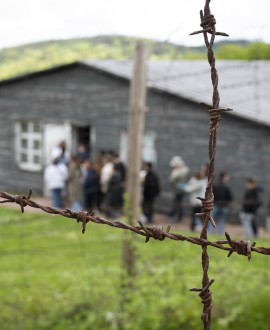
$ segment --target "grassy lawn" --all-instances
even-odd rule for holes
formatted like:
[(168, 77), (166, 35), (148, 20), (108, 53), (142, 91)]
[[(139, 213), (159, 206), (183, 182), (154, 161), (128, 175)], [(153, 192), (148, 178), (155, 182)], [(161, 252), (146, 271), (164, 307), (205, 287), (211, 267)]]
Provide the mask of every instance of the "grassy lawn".
[[(203, 329), (200, 319), (202, 305), (197, 293), (188, 292), (191, 287), (201, 287), (201, 248), (184, 242), (177, 242), (166, 240), (162, 242), (152, 240), (146, 245), (142, 237), (138, 237), (135, 243), (138, 256), (137, 266), (138, 274), (134, 282), (134, 289), (131, 293), (123, 313), (120, 313), (121, 287), (124, 277), (121, 267), (121, 247), (124, 231), (102, 225), (88, 223), (85, 235), (81, 235), (81, 225), (72, 220), (56, 216), (28, 213), (22, 214), (18, 211), (0, 207), (0, 329), (119, 329), (119, 321), (122, 320), (122, 329)], [(210, 263), (209, 277), (216, 279), (212, 286), (213, 296), (213, 316), (212, 329), (270, 329), (270, 257), (253, 253), (251, 263), (244, 257), (233, 254), (229, 260), (226, 256), (227, 252), (209, 247)], [(270, 246), (270, 240), (258, 240), (257, 246)]]

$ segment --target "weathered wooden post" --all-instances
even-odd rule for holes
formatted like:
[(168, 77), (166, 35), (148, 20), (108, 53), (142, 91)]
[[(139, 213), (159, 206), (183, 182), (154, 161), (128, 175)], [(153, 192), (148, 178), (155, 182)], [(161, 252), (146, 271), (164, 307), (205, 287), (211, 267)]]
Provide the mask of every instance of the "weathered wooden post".
[[(146, 46), (143, 42), (138, 41), (135, 46), (135, 52), (133, 72), (130, 88), (129, 113), (128, 128), (128, 155), (127, 178), (127, 187), (126, 212), (127, 222), (132, 226), (139, 217), (140, 189), (140, 180), (139, 173), (141, 168), (142, 158), (142, 145), (145, 125), (146, 81)], [(135, 259), (132, 247), (131, 241), (125, 238), (123, 246), (123, 261), (128, 273), (131, 274), (134, 272), (135, 263)]]

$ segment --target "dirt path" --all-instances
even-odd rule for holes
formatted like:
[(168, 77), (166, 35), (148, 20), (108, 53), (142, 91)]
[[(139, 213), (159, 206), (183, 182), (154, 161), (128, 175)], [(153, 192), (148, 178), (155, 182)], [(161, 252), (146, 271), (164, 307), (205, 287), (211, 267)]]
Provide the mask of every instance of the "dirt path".
[[(156, 223), (164, 226), (164, 228), (170, 224), (172, 227), (172, 232), (174, 228), (176, 230), (177, 230), (181, 232), (190, 232), (190, 223), (191, 219), (188, 217), (184, 217), (181, 223), (171, 223), (170, 219), (169, 219), (165, 216), (162, 214), (156, 214), (154, 218), (155, 222)], [(231, 236), (234, 236), (243, 237), (243, 229), (241, 225), (239, 224), (226, 224), (225, 229)], [(267, 235), (266, 234), (264, 228), (259, 227), (259, 237), (263, 237)], [(196, 232), (195, 232), (191, 235), (197, 236), (200, 234)]]

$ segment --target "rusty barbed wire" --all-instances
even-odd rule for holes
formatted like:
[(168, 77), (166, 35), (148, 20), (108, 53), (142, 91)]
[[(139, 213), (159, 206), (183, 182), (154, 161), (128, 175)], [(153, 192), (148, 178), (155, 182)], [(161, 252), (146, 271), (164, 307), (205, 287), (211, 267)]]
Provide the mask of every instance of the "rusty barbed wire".
[[(228, 257), (234, 252), (247, 257), (250, 261), (252, 251), (261, 254), (270, 255), (270, 248), (264, 247), (255, 247), (256, 242), (251, 243), (248, 241), (242, 240), (240, 241), (232, 240), (227, 232), (226, 235), (227, 240), (216, 241), (212, 241), (199, 237), (185, 236), (181, 234), (170, 232), (171, 226), (168, 226), (165, 232), (163, 231), (163, 227), (154, 225), (153, 227), (146, 226), (138, 220), (139, 226), (133, 226), (121, 221), (115, 220), (108, 220), (94, 215), (94, 211), (89, 213), (85, 211), (76, 212), (69, 209), (60, 210), (50, 206), (41, 205), (38, 203), (30, 199), (32, 192), (31, 189), (26, 197), (26, 195), (13, 195), (6, 192), (0, 192), (0, 198), (4, 199), (0, 201), (0, 203), (15, 203), (20, 205), (22, 214), (24, 212), (24, 208), (28, 206), (34, 208), (39, 209), (47, 213), (55, 215), (59, 215), (67, 218), (74, 219), (82, 223), (82, 233), (85, 233), (86, 224), (89, 222), (108, 225), (113, 227), (131, 231), (139, 235), (146, 237), (146, 244), (150, 238), (162, 241), (166, 238), (178, 241), (186, 241), (193, 244), (203, 246), (211, 246), (229, 252)], [(223, 246), (228, 245), (230, 246)]]
[[(208, 61), (211, 68), (211, 79), (213, 88), (212, 105), (202, 104), (208, 109), (210, 118), (209, 139), (209, 144), (208, 148), (210, 165), (209, 163), (208, 182), (204, 198), (198, 197), (201, 201), (202, 213), (196, 214), (202, 217), (203, 221), (203, 225), (200, 237), (207, 240), (207, 229), (209, 220), (213, 226), (216, 227), (214, 219), (211, 216), (211, 211), (213, 210), (214, 204), (213, 186), (215, 166), (217, 131), (221, 117), (221, 113), (225, 111), (232, 111), (229, 108), (225, 109), (219, 108), (220, 100), (218, 88), (218, 74), (215, 65), (215, 56), (212, 47), (213, 47), (216, 35), (229, 36), (225, 33), (221, 32), (217, 32), (215, 27), (216, 23), (216, 19), (210, 10), (210, 0), (205, 1), (204, 11), (200, 10), (201, 28), (203, 29), (192, 33), (190, 35), (203, 34), (205, 44), (208, 50)], [(210, 287), (214, 280), (210, 281), (208, 276), (209, 262), (209, 257), (207, 251), (207, 245), (202, 246), (202, 266), (203, 270), (202, 289), (191, 289), (191, 291), (198, 291), (203, 304), (203, 313), (201, 318), (204, 324), (204, 329), (209, 330), (211, 325), (212, 293)], [(238, 254), (242, 252), (242, 243), (234, 245), (230, 239), (228, 241), (231, 247), (235, 248)], [(245, 243), (243, 242), (243, 249), (250, 260), (251, 255), (250, 253), (251, 249), (250, 244)], [(211, 35), (210, 42), (207, 34)]]

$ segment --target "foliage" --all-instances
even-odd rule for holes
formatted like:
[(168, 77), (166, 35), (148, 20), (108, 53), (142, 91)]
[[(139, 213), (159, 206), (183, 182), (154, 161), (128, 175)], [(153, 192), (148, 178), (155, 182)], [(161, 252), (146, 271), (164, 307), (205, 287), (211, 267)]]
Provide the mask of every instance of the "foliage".
[[(36, 43), (10, 48), (0, 50), (0, 80), (1, 80), (31, 72), (42, 70), (59, 65), (66, 64), (88, 58), (92, 59), (96, 58), (101, 59), (127, 59), (132, 58), (133, 54), (134, 43), (139, 38), (120, 36), (98, 36), (98, 37), (63, 40), (55, 40)], [(242, 41), (228, 43), (224, 42), (216, 43), (217, 58), (224, 59), (245, 59), (249, 60), (256, 59), (270, 59), (270, 45), (259, 42), (250, 43)], [(148, 39), (143, 39), (148, 46), (150, 58), (155, 59), (179, 60), (180, 59), (206, 59), (205, 47), (186, 47), (166, 42), (161, 42)]]
[[(16, 210), (9, 210), (0, 207), (0, 281), (1, 285), (0, 296), (0, 323), (6, 329), (119, 329), (120, 320), (124, 329), (203, 329), (200, 319), (202, 305), (196, 293), (188, 292), (191, 287), (200, 287), (201, 279), (201, 248), (188, 243), (166, 240), (162, 242), (151, 240), (148, 244), (144, 244), (144, 239), (139, 237), (135, 242), (138, 256), (137, 261), (137, 274), (134, 284), (134, 290), (126, 292), (129, 297), (124, 308), (124, 312), (120, 315), (121, 290), (126, 279), (121, 270), (121, 251), (123, 231), (102, 225), (88, 223), (85, 235), (81, 235), (81, 226), (74, 221), (56, 216), (29, 213), (21, 214)], [(244, 257), (233, 254), (229, 260), (225, 252), (209, 247), (210, 263), (209, 277), (216, 279), (212, 286), (213, 296), (213, 329), (221, 330), (230, 329), (270, 329), (270, 315), (269, 298), (270, 292), (269, 257), (253, 253), (251, 263)], [(270, 240), (259, 240), (258, 245), (270, 246)]]
[(269, 60), (270, 58), (270, 45), (262, 42), (254, 42), (247, 45), (240, 45), (227, 43), (220, 46), (218, 50), (217, 49), (216, 57), (220, 59), (228, 59), (251, 60)]

